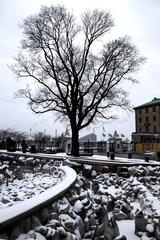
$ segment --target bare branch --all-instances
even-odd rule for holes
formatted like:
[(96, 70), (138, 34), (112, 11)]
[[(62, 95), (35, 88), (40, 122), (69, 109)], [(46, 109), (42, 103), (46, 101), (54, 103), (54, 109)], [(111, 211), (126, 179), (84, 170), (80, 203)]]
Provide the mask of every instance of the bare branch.
[(63, 6), (52, 6), (50, 7), (42, 7), (39, 14), (26, 18), (21, 25), (24, 35), (21, 45), (21, 53), (14, 59), (16, 63), (11, 66), (12, 71), (16, 74), (17, 78), (27, 78), (32, 82), (33, 79), (35, 84), (30, 84), (30, 88), (27, 88), (18, 92), (17, 96), (28, 98), (28, 103), (32, 111), (38, 114), (53, 111), (60, 117), (68, 119), (72, 128), (73, 140), (78, 146), (78, 134), (79, 130), (87, 126), (96, 119), (100, 117), (106, 119), (113, 119), (117, 116), (110, 111), (116, 108), (120, 108), (126, 110), (130, 110), (131, 106), (128, 100), (128, 95), (126, 91), (121, 88), (123, 82), (129, 81), (133, 83), (137, 81), (132, 75), (139, 70), (140, 66), (144, 61), (144, 58), (140, 56), (136, 48), (127, 36), (112, 41), (105, 44), (101, 52), (96, 55), (91, 50), (94, 42), (103, 37), (113, 26), (113, 21), (109, 12), (97, 10), (89, 11), (82, 15), (82, 25), (77, 24), (73, 15)]

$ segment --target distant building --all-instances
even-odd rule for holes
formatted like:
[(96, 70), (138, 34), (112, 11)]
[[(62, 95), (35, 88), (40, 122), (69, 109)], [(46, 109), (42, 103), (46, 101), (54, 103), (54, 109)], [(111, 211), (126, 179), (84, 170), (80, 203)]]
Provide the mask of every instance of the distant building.
[(132, 138), (135, 152), (140, 154), (148, 150), (153, 150), (156, 154), (160, 149), (160, 98), (155, 98), (151, 101), (141, 105), (134, 108), (135, 112), (135, 131), (136, 132), (132, 133)]
[(86, 152), (93, 152), (96, 148), (97, 142), (97, 138), (96, 134), (92, 133), (91, 133), (87, 135), (84, 135), (86, 136), (80, 138), (79, 141), (80, 146), (80, 150)]
[(87, 141), (92, 142), (97, 142), (97, 138), (96, 134), (92, 133), (91, 133), (87, 135), (85, 135), (85, 136), (80, 138), (79, 141), (79, 142), (83, 143), (81, 142), (89, 142)]
[(122, 150), (122, 139), (123, 138), (119, 137), (119, 135), (115, 129), (114, 135), (113, 133), (113, 136), (108, 139), (109, 147), (109, 151), (112, 152), (121, 152)]
[(92, 133), (85, 136), (79, 139), (80, 145), (80, 150), (86, 152), (106, 152), (110, 151), (111, 152), (120, 152), (127, 151), (131, 148), (130, 141), (127, 139), (123, 139), (125, 136), (123, 134), (119, 135), (116, 130), (113, 135), (111, 134), (109, 134), (109, 139), (106, 141), (97, 141), (97, 137), (96, 134)]
[(71, 151), (71, 141), (72, 137), (71, 136), (68, 128), (67, 127), (64, 135), (64, 148), (66, 153)]
[(110, 136), (110, 137), (107, 142), (108, 142), (109, 149), (107, 149), (111, 152), (122, 152), (127, 151), (131, 149), (131, 144), (129, 140), (127, 139), (123, 139), (125, 136), (122, 134), (118, 134), (116, 130), (115, 130), (113, 135), (109, 134)]

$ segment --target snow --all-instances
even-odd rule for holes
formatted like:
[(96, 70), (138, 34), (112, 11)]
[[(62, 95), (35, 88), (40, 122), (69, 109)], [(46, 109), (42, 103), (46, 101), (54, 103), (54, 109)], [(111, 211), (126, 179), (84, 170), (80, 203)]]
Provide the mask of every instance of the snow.
[(34, 196), (31, 198), (10, 207), (4, 208), (5, 209), (0, 209), (0, 224), (12, 218), (14, 218), (28, 211), (41, 204), (58, 195), (64, 191), (75, 181), (77, 176), (76, 172), (72, 169), (66, 166), (65, 166), (61, 167), (62, 171), (64, 171), (65, 175), (65, 176), (64, 180), (53, 187), (52, 187), (48, 189), (44, 192)]
[[(34, 173), (25, 173), (24, 176), (25, 177), (21, 180), (15, 179), (11, 182), (8, 183), (8, 186), (6, 186), (6, 183), (3, 183), (0, 188), (0, 199), (2, 199), (2, 202), (8, 202), (8, 206), (10, 206), (14, 204), (16, 204), (20, 201), (23, 201), (35, 195), (45, 191), (47, 189), (52, 187), (62, 180), (58, 177), (56, 178), (51, 174), (47, 173), (43, 174), (44, 173), (39, 174), (41, 173), (32, 174)], [(1, 204), (0, 208), (7, 207), (7, 204)]]
[[(102, 161), (102, 160), (106, 162), (113, 162), (114, 160), (114, 163), (134, 163), (139, 164), (143, 163), (144, 164), (149, 164), (144, 161), (146, 160), (140, 159), (133, 159), (135, 158), (130, 159), (121, 157), (115, 157), (115, 159), (113, 160), (107, 157), (108, 156), (96, 155), (96, 154), (90, 157), (86, 157), (89, 159), (92, 159)], [(148, 162), (156, 165), (160, 165), (160, 162), (159, 161), (151, 160)]]
[[(125, 220), (121, 221), (117, 221), (118, 226), (120, 230), (120, 235), (125, 235), (127, 239), (128, 240), (140, 240), (140, 239), (139, 237), (134, 234), (134, 221), (132, 220)], [(142, 237), (141, 239), (143, 240), (149, 240), (150, 238), (151, 237), (147, 237), (145, 233), (142, 233)]]
[(134, 233), (134, 221), (132, 220), (125, 220), (121, 221), (117, 221), (118, 226), (120, 230), (120, 235), (124, 235), (126, 236), (128, 240), (139, 240), (139, 236), (138, 238)]
[(73, 211), (78, 212), (80, 212), (83, 207), (83, 205), (79, 199), (78, 201), (76, 201), (75, 205), (74, 203)]
[(150, 232), (153, 232), (154, 230), (154, 226), (151, 224), (147, 224), (146, 226), (146, 230)]
[[(122, 221), (117, 221), (118, 226), (120, 230), (120, 235), (125, 235), (127, 239), (128, 240), (140, 240), (140, 238), (134, 234), (134, 221), (132, 220), (124, 220)], [(142, 233), (142, 237), (141, 240), (150, 240), (151, 238), (146, 236), (146, 233)], [(151, 227), (150, 228), (151, 230)]]
[(92, 170), (92, 165), (84, 164), (83, 167), (87, 170)]
[[(0, 205), (0, 224), (6, 221), (10, 218), (16, 217), (22, 213), (27, 211), (42, 203), (64, 191), (67, 188), (75, 181), (77, 176), (74, 170), (68, 167), (60, 167), (65, 173), (65, 179), (61, 182), (54, 186), (50, 186), (50, 180), (49, 176), (44, 174), (42, 179), (38, 179), (34, 175), (33, 178), (29, 177), (31, 179), (29, 184), (24, 181), (21, 186), (21, 190), (19, 192), (19, 196), (23, 199), (15, 205), (8, 207), (7, 203), (3, 205)], [(100, 183), (99, 186), (99, 191), (103, 194), (103, 198), (109, 194), (115, 197), (123, 194), (127, 190), (132, 187), (133, 191), (136, 191), (137, 188), (142, 191), (142, 199), (135, 200), (131, 204), (134, 213), (139, 209), (143, 209), (146, 214), (150, 214), (149, 210), (156, 215), (160, 215), (160, 208), (159, 210), (160, 203), (159, 196), (155, 196), (153, 193), (160, 189), (158, 183), (151, 185), (151, 190), (147, 187), (134, 176), (127, 179), (123, 183), (122, 187), (116, 188), (114, 184), (114, 174), (110, 179), (105, 178), (105, 173), (104, 175), (104, 182)], [(141, 239), (135, 235), (134, 230), (135, 225), (133, 220), (123, 220), (121, 221), (117, 221), (120, 231), (120, 235), (125, 235), (128, 240), (136, 240)], [(129, 162), (144, 163), (144, 160), (135, 159), (131, 159), (115, 158), (114, 162), (120, 163)], [(87, 198), (81, 201), (77, 200), (74, 206), (73, 211), (80, 212), (83, 206), (82, 204), (87, 203)], [(109, 162), (114, 161), (104, 156), (95, 155), (91, 157), (87, 157), (87, 159), (94, 159), (98, 161), (107, 161)], [(34, 191), (36, 195), (31, 197), (29, 200), (25, 198), (25, 190), (33, 192)], [(1, 188), (1, 194), (3, 191), (3, 196), (7, 202), (9, 196), (7, 192), (7, 187)], [(15, 180), (14, 184), (14, 192), (18, 191), (18, 187), (19, 185), (17, 180)], [(147, 231), (152, 232), (153, 228), (153, 224), (147, 224)], [(136, 171), (140, 174), (145, 170), (140, 167), (135, 167)], [(142, 233), (141, 240), (146, 240), (151, 239), (145, 235), (146, 233)], [(146, 171), (155, 171), (155, 167), (148, 166), (150, 167), (145, 168)], [(59, 153), (55, 156), (66, 158), (66, 154), (59, 154)], [(40, 193), (41, 189), (42, 184), (43, 189), (48, 188), (44, 193)], [(103, 183), (107, 180), (112, 182), (107, 186)], [(151, 161), (149, 162), (159, 165), (159, 162)], [(23, 236), (19, 236), (18, 240), (24, 239)], [(86, 165), (89, 170), (91, 167), (91, 165)], [(96, 178), (96, 172), (94, 169), (94, 174)], [(147, 208), (151, 204), (152, 208)], [(60, 208), (66, 207), (67, 204), (62, 207)], [(48, 156), (52, 156), (48, 154)], [(2, 197), (0, 194), (0, 198)], [(25, 201), (22, 200), (26, 199)], [(46, 167), (47, 170), (47, 164)]]

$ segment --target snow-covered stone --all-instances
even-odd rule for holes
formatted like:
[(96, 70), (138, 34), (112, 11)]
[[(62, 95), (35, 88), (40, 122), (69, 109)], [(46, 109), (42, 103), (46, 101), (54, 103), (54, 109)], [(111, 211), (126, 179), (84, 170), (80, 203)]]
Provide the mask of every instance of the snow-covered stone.
[(61, 223), (61, 225), (65, 228), (66, 228), (70, 230), (70, 232), (72, 232), (76, 229), (77, 225), (76, 221), (73, 219), (67, 214), (61, 214), (59, 215), (59, 219)]
[(81, 201), (79, 200), (77, 200), (74, 205), (73, 207), (73, 211), (78, 215), (81, 216), (82, 219), (84, 219), (86, 215), (86, 211)]

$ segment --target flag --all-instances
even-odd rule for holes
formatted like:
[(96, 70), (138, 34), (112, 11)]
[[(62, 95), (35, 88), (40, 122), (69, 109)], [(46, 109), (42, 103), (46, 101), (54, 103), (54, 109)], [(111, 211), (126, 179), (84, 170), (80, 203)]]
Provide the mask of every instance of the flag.
[(121, 134), (121, 137), (125, 137), (125, 135), (123, 134)]
[(102, 136), (105, 137), (106, 135), (104, 126), (103, 129)]

